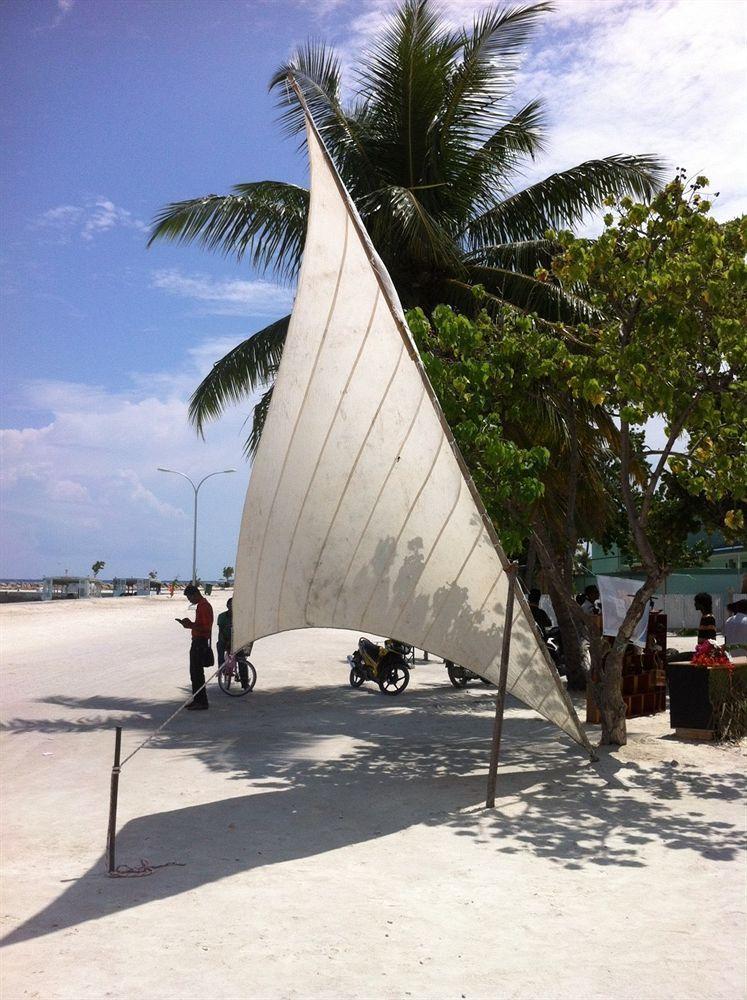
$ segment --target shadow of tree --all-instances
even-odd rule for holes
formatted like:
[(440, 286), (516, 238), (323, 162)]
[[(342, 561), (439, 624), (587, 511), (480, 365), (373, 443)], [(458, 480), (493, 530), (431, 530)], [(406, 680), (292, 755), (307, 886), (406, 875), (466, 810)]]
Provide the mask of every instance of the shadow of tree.
[[(556, 729), (510, 700), (504, 730), (497, 807), (488, 813), (483, 806), (494, 697), (486, 688), (461, 691), (431, 685), (409, 691), (402, 699), (390, 700), (372, 692), (327, 685), (306, 689), (291, 687), (257, 691), (239, 702), (214, 696), (210, 714), (180, 715), (143, 754), (188, 747), (207, 766), (245, 787), (247, 792), (209, 803), (155, 813), (129, 821), (117, 834), (118, 858), (180, 861), (186, 867), (162, 869), (151, 879), (107, 880), (101, 860), (40, 913), (5, 936), (3, 945), (22, 941), (158, 899), (167, 898), (239, 873), (372, 841), (417, 824), (449, 826), (484, 849), (509, 854), (524, 851), (572, 870), (587, 866), (646, 867), (646, 845), (656, 840), (675, 850), (691, 850), (714, 862), (734, 859), (742, 849), (742, 833), (732, 823), (715, 823), (679, 803), (685, 798), (735, 800), (744, 795), (744, 776), (739, 773), (713, 774), (658, 763), (644, 767), (607, 753), (593, 766)], [(122, 724), (145, 735), (173, 709), (173, 704), (101, 696), (80, 700), (59, 696), (47, 703), (84, 712), (78, 719), (11, 720), (5, 728), (12, 731), (76, 732)], [(122, 793), (126, 796), (131, 764), (123, 768)]]

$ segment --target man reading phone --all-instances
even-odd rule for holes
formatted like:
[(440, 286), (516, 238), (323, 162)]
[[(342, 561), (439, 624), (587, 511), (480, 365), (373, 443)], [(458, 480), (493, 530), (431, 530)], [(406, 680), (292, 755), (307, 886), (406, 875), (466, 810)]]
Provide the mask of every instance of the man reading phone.
[(210, 643), (213, 620), (213, 608), (195, 584), (188, 584), (184, 589), (184, 595), (191, 603), (196, 605), (194, 622), (187, 618), (175, 619), (185, 628), (190, 629), (192, 638), (189, 657), (190, 675), (194, 699), (187, 705), (187, 710), (207, 710), (209, 706), (205, 686), (205, 667), (212, 666), (214, 660)]

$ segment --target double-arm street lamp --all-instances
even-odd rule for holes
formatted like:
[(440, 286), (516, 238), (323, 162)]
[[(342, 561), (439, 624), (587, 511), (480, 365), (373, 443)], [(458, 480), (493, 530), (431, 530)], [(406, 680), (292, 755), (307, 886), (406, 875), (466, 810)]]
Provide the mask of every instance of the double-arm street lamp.
[(158, 471), (179, 475), (190, 483), (194, 491), (194, 513), (193, 536), (193, 553), (192, 576), (192, 583), (195, 584), (197, 580), (196, 565), (197, 529), (197, 513), (198, 509), (197, 502), (199, 489), (205, 481), (215, 475), (232, 473), (236, 471), (235, 469), (220, 470), (207, 475), (196, 485), (189, 476), (179, 471), (158, 467)]

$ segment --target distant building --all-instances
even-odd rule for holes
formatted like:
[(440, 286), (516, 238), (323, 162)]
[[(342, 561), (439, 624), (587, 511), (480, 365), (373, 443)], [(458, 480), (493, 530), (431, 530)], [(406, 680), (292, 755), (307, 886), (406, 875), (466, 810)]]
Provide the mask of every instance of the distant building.
[[(667, 577), (659, 590), (657, 604), (667, 612), (669, 619), (668, 628), (696, 628), (699, 618), (692, 603), (692, 596), (700, 592), (712, 594), (717, 625), (721, 628), (726, 614), (726, 605), (737, 594), (746, 593), (747, 551), (744, 545), (727, 545), (722, 535), (701, 533), (690, 538), (691, 543), (707, 540), (712, 547), (712, 554), (702, 566), (674, 568)], [(644, 576), (639, 567), (631, 566), (623, 557), (617, 547), (605, 551), (599, 544), (593, 544), (588, 577), (579, 583), (581, 587), (598, 575), (619, 576), (642, 580)]]
[(41, 600), (92, 598), (101, 596), (102, 586), (101, 581), (88, 577), (79, 577), (63, 576), (44, 578), (41, 593)]
[(151, 580), (143, 578), (114, 578), (112, 582), (112, 588), (113, 596), (149, 596), (151, 591)]

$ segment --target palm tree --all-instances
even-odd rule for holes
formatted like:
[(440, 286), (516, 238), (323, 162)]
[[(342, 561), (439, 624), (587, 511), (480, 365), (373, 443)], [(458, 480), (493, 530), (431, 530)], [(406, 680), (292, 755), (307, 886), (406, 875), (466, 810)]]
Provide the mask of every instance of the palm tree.
[[(301, 90), (327, 146), (406, 308), (419, 304), (427, 313), (440, 301), (465, 312), (473, 308), (472, 286), (485, 288), (483, 303), (495, 310), (505, 301), (551, 320), (582, 316), (588, 308), (573, 291), (533, 275), (551, 259), (554, 248), (547, 230), (573, 227), (611, 196), (649, 197), (658, 186), (663, 167), (653, 155), (619, 155), (588, 161), (523, 188), (515, 184), (523, 169), (544, 150), (545, 118), (541, 101), (533, 99), (516, 110), (511, 89), (520, 58), (540, 17), (551, 9), (549, 3), (485, 10), (467, 31), (447, 29), (429, 0), (404, 0), (359, 66), (356, 96), (343, 101), (340, 59), (324, 44), (307, 43), (277, 72), (269, 87), (279, 92), (282, 124), (291, 136), (303, 132), (303, 110), (288, 82), (291, 75)], [(169, 204), (156, 216), (150, 240), (197, 241), (209, 249), (248, 258), (255, 267), (290, 281), (296, 276), (303, 251), (309, 200), (308, 190), (284, 182), (267, 180), (236, 185), (231, 192)], [(246, 448), (251, 455), (256, 448), (268, 408), (288, 324), (287, 315), (249, 337), (219, 360), (191, 397), (190, 418), (199, 432), (230, 403), (263, 388)]]

